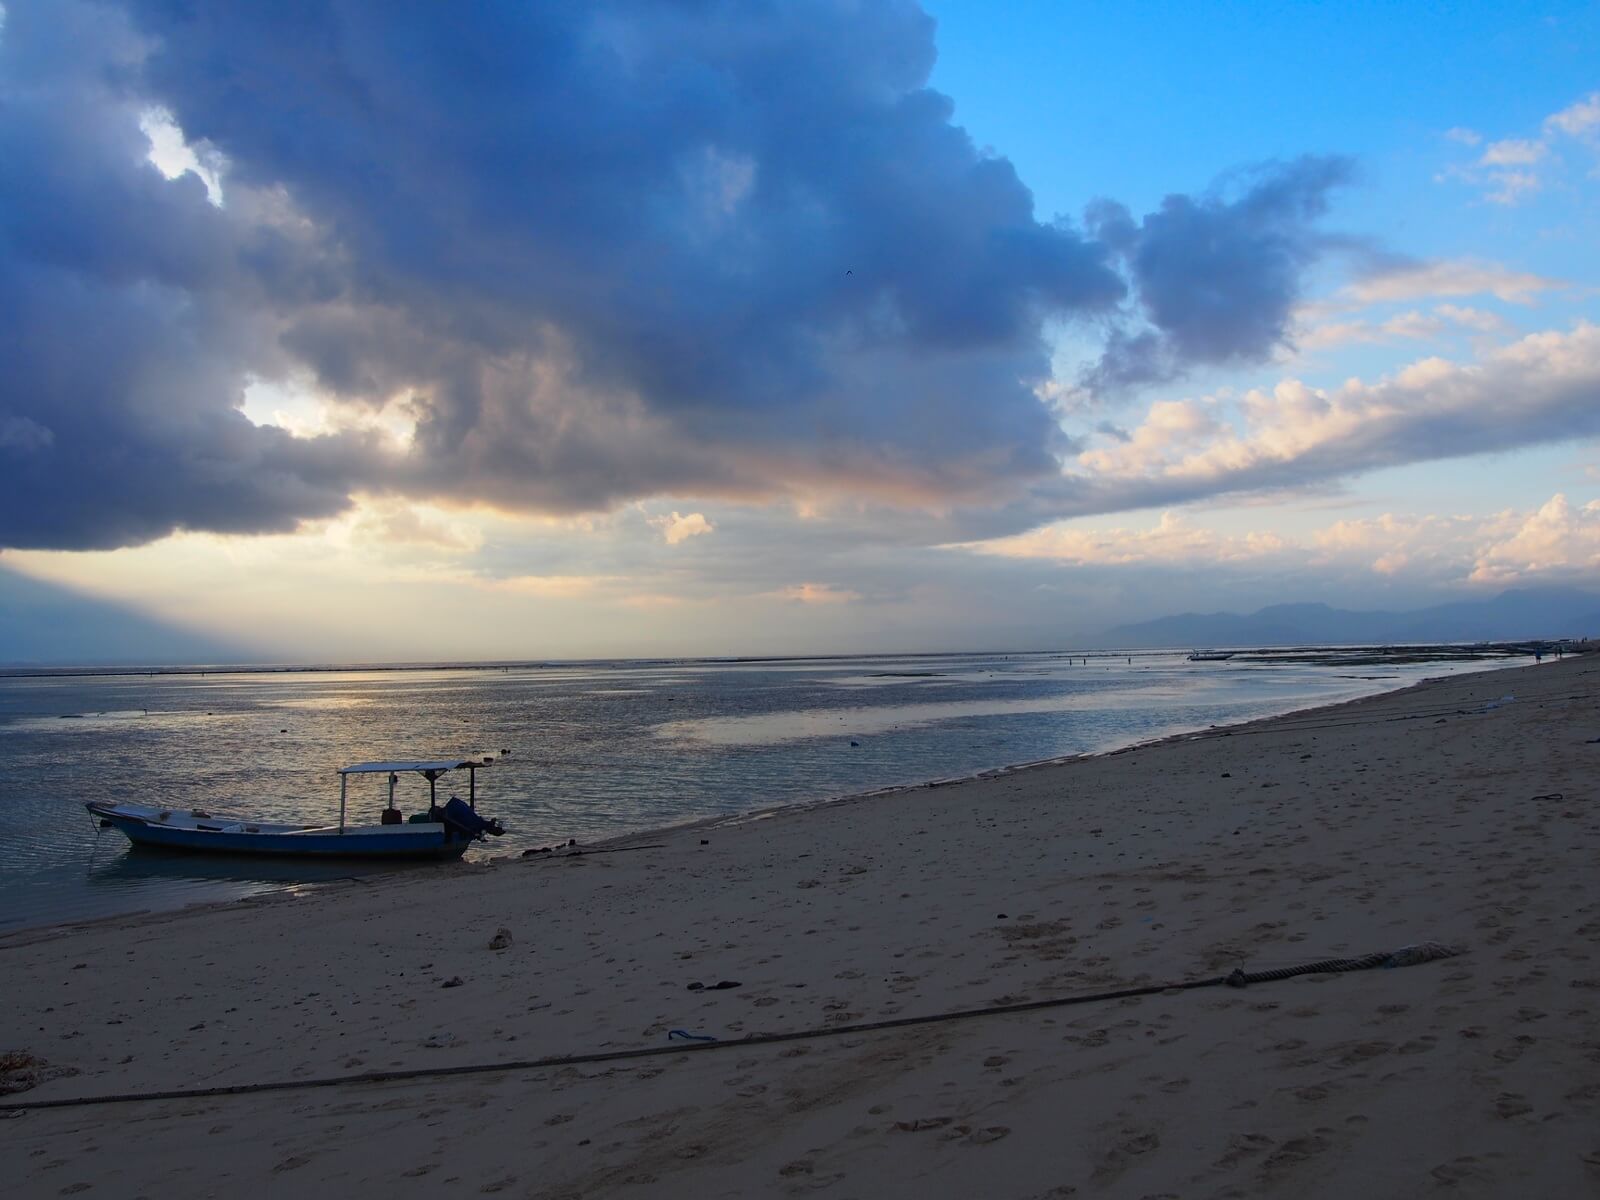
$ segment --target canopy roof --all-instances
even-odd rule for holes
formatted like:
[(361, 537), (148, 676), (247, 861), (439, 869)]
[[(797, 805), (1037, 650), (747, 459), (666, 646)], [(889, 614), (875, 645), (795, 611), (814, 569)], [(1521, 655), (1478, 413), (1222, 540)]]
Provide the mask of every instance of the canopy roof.
[(468, 767), (482, 767), (488, 765), (483, 759), (452, 759), (451, 760), (425, 761), (366, 762), (339, 768), (339, 774), (371, 773), (425, 772), (430, 771), (439, 772)]

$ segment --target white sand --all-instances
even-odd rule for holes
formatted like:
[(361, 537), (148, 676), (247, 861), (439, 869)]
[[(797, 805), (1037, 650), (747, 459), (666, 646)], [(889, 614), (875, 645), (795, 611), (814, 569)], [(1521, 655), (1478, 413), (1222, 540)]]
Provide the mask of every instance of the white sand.
[[(1600, 1194), (1600, 807), (1598, 803), (1600, 657), (1442, 680), (1376, 699), (1066, 765), (650, 839), (666, 848), (554, 861), (519, 861), (0, 939), (7, 1023), (0, 1045), (73, 1069), (14, 1100), (281, 1080), (660, 1045), (675, 1028), (727, 1039), (1287, 965), (1432, 939), (1467, 943), (1466, 956), (1399, 970), (1321, 976), (767, 1046), (454, 1078), (31, 1112), (0, 1123), (7, 1194), (140, 1196), (371, 1195), (978, 1197), (1097, 1196), (1579, 1196)], [(686, 985), (727, 979), (741, 987), (694, 993)], [(487, 948), (500, 925), (515, 937), (509, 950)]]

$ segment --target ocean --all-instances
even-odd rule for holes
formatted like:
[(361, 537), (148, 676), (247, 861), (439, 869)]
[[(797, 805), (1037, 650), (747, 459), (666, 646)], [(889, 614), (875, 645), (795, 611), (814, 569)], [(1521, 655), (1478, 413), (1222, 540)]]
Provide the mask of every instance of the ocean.
[[(340, 765), (369, 760), (494, 757), (494, 766), (479, 773), (479, 809), (507, 825), (507, 835), (473, 848), (468, 857), (498, 857), (577, 839), (579, 843), (696, 820), (969, 775), (997, 767), (1090, 752), (1402, 687), (1425, 677), (1520, 663), (1521, 658), (1374, 666), (1287, 661), (1188, 662), (1181, 652), (962, 654), (745, 661), (689, 660), (387, 669), (327, 669), (0, 677), (0, 931), (307, 887), (376, 870), (456, 870), (450, 863), (380, 868), (187, 857), (132, 850), (120, 832), (99, 829), (82, 807), (89, 800), (121, 800), (309, 823), (337, 818)], [(351, 821), (375, 821), (386, 796), (382, 775), (351, 779)], [(426, 782), (405, 775), (397, 798), (407, 813), (426, 807)]]

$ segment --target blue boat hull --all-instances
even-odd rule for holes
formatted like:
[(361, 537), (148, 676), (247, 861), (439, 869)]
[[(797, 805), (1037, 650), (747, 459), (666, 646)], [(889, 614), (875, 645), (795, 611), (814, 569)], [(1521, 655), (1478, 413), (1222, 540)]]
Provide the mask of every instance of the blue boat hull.
[(126, 815), (92, 804), (89, 811), (125, 834), (136, 845), (208, 854), (259, 855), (282, 857), (347, 858), (375, 860), (460, 858), (470, 843), (468, 839), (451, 836), (441, 824), (385, 826), (376, 829), (308, 830), (290, 833), (184, 828)]

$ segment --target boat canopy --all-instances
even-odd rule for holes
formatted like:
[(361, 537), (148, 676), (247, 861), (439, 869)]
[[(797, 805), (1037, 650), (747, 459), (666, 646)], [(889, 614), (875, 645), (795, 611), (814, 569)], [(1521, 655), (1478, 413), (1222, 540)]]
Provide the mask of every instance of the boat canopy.
[(436, 761), (404, 761), (359, 763), (338, 769), (341, 775), (356, 773), (442, 772), (464, 768), (479, 768), (489, 765), (487, 760), (471, 759), (466, 760), (453, 759)]

